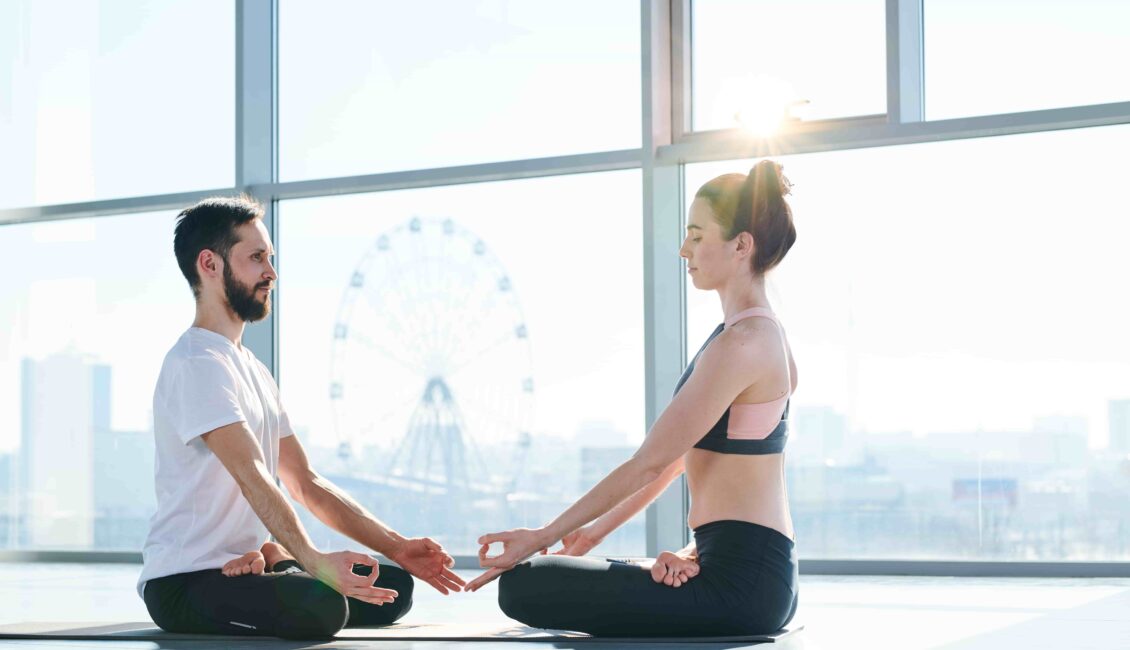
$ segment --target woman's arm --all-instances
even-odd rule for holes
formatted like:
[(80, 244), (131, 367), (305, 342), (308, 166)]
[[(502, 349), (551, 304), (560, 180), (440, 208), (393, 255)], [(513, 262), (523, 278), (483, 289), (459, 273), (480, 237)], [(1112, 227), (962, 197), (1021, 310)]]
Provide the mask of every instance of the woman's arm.
[(573, 533), (565, 536), (562, 540), (566, 547), (557, 554), (576, 556), (584, 555), (599, 544), (612, 532), (621, 526), (649, 505), (679, 476), (685, 471), (684, 457), (680, 457), (663, 471), (660, 476), (617, 505), (592, 523), (575, 531), (577, 536), (570, 540)]
[[(603, 515), (662, 475), (664, 470), (685, 454), (720, 417), (738, 395), (758, 379), (765, 367), (760, 361), (773, 352), (769, 345), (780, 343), (753, 330), (731, 329), (718, 336), (702, 354), (693, 373), (655, 423), (639, 450), (549, 524), (539, 529), (522, 529), (485, 535), (480, 538), (480, 566), (508, 568), (556, 542), (569, 533)], [(504, 548), (502, 555), (488, 558), (489, 544), (502, 541)]]

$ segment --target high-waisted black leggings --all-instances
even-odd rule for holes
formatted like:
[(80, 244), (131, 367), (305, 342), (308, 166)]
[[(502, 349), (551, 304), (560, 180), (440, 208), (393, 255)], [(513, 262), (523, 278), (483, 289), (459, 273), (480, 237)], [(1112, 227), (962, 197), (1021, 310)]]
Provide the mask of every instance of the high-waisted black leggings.
[[(413, 580), (410, 574), (395, 566), (380, 565), (375, 586), (398, 591), (395, 602), (379, 606), (344, 596), (304, 571), (293, 560), (276, 563), (272, 573), (226, 577), (217, 569), (178, 574), (150, 580), (145, 584), (144, 601), (155, 623), (167, 632), (273, 636), (296, 639), (331, 637), (344, 627), (388, 625), (403, 617), (412, 606)], [(354, 572), (360, 575), (371, 575), (372, 567), (354, 564)]]
[(677, 589), (654, 581), (649, 570), (637, 565), (592, 558), (540, 555), (500, 576), (499, 605), (508, 616), (533, 627), (579, 631), (601, 636), (715, 636), (765, 634), (777, 631), (791, 620), (797, 608), (798, 566), (793, 541), (774, 529), (743, 521), (724, 520), (706, 524), (694, 530), (700, 568), (699, 574)]

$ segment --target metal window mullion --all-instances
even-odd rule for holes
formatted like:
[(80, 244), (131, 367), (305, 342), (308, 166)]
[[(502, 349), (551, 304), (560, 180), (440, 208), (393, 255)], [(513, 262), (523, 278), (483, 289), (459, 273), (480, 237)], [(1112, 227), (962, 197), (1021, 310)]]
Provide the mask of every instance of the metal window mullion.
[[(235, 149), (237, 190), (257, 194), (250, 188), (274, 185), (276, 181), (277, 137), (276, 116), (277, 0), (236, 0), (236, 136)], [(243, 343), (278, 377), (278, 304), (280, 292), (276, 291), (273, 297), (274, 307), (267, 318), (245, 328)], [(278, 225), (275, 196), (258, 194), (257, 198), (263, 201), (266, 213), (263, 221), (271, 234), (274, 247), (278, 250)]]
[(475, 183), (527, 179), (572, 174), (635, 169), (640, 167), (641, 154), (639, 149), (628, 149), (428, 169), (408, 170), (365, 175), (285, 182), (269, 181), (251, 182), (237, 186), (150, 196), (129, 197), (63, 204), (0, 209), (0, 225), (77, 218), (108, 216), (153, 211), (179, 209), (205, 197), (247, 191), (265, 201), (269, 198), (279, 200)]
[(670, 0), (670, 18), (671, 94), (671, 140), (677, 142), (693, 130), (693, 69), (692, 46), (692, 15), (691, 0)]
[[(683, 280), (679, 261), (675, 254), (680, 242), (682, 203), (681, 165), (660, 164), (655, 156), (659, 147), (669, 145), (677, 128), (673, 123), (675, 113), (671, 109), (673, 99), (672, 60), (677, 54), (672, 51), (672, 5), (683, 0), (641, 0), (642, 90), (642, 147), (641, 151), (643, 222), (645, 378), (645, 424), (649, 429), (666, 405), (682, 368), (684, 356), (684, 319)], [(675, 550), (686, 544), (686, 508), (685, 481), (681, 476), (646, 511), (646, 552), (651, 557), (663, 550)]]
[(988, 137), (1080, 128), (1130, 124), (1130, 102), (1115, 103), (971, 117), (946, 120), (899, 123), (890, 123), (882, 115), (798, 125), (772, 139), (760, 139), (737, 130), (697, 132), (672, 145), (659, 147), (657, 157), (661, 163), (675, 162), (691, 163), (750, 158), (771, 154), (777, 156)]
[(924, 43), (923, 0), (887, 0), (886, 7), (887, 109), (889, 122), (897, 124), (920, 122), (924, 120)]

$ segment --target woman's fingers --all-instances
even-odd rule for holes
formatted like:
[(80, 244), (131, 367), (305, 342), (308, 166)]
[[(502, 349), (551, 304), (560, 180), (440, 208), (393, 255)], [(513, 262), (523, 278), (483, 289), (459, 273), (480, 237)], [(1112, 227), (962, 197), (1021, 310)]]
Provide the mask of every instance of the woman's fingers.
[(500, 533), (491, 533), (482, 535), (477, 542), (485, 547), (489, 547), (490, 544), (497, 542), (506, 542), (509, 538), (509, 534), (505, 531)]
[(492, 581), (505, 571), (502, 569), (494, 568), (485, 572), (467, 584), (466, 591), (473, 592)]

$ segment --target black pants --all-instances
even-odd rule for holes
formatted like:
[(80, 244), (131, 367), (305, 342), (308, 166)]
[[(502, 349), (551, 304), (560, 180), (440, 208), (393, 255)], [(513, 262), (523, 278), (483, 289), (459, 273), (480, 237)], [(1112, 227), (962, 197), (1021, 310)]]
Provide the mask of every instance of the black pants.
[(702, 525), (694, 531), (701, 572), (679, 588), (654, 582), (648, 569), (632, 564), (584, 557), (538, 556), (500, 576), (499, 599), (500, 608), (510, 617), (532, 627), (580, 631), (601, 636), (715, 636), (765, 634), (779, 630), (791, 620), (797, 608), (798, 566), (793, 542), (776, 530), (748, 522), (725, 520)]
[[(397, 567), (381, 565), (375, 586), (398, 591), (395, 602), (379, 606), (344, 596), (305, 572), (292, 560), (275, 564), (272, 573), (227, 577), (218, 569), (197, 571), (148, 580), (144, 590), (144, 602), (154, 622), (166, 632), (274, 636), (296, 639), (331, 637), (344, 627), (389, 625), (403, 617), (412, 606), (413, 582), (411, 575)], [(354, 572), (360, 575), (371, 575), (372, 567), (354, 564)]]

